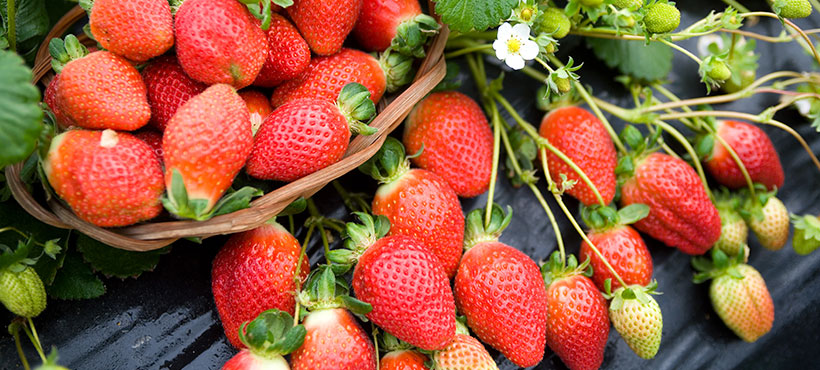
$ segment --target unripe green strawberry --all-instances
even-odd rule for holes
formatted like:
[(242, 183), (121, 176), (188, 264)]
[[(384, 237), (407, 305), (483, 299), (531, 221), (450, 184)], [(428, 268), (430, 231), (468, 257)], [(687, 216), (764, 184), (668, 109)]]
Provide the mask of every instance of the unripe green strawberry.
[(787, 18), (804, 18), (809, 16), (813, 10), (809, 0), (775, 0), (771, 7), (782, 17)]
[(665, 3), (657, 3), (648, 7), (645, 14), (644, 19), (646, 30), (651, 33), (665, 33), (673, 31), (679, 26), (681, 18), (680, 11), (673, 5)]
[(792, 243), (795, 252), (800, 255), (808, 255), (819, 247), (820, 247), (820, 217), (812, 215), (804, 215), (802, 216), (792, 215), (792, 220), (794, 224), (794, 231)]
[(741, 70), (739, 76), (739, 83), (735, 82), (735, 79), (733, 78), (728, 79), (722, 86), (723, 90), (728, 93), (733, 93), (739, 91), (744, 88), (752, 84), (756, 79), (756, 72), (753, 70)]
[(730, 207), (718, 205), (718, 209), (721, 221), (721, 235), (715, 245), (728, 255), (733, 256), (738, 254), (746, 243), (748, 236), (748, 227), (743, 219), (737, 211)]
[(545, 33), (550, 34), (552, 38), (559, 39), (564, 38), (569, 32), (571, 28), (571, 21), (564, 13), (562, 9), (551, 7), (543, 11), (536, 21), (535, 28), (536, 34), (541, 33)]
[(25, 267), (21, 272), (14, 272), (7, 268), (0, 271), (0, 302), (10, 311), (16, 315), (28, 318), (36, 317), (46, 308), (46, 292), (42, 281), (32, 267)]
[(656, 355), (660, 345), (663, 323), (660, 306), (644, 287), (638, 285), (634, 285), (627, 288), (622, 287), (615, 291), (614, 296), (609, 307), (609, 315), (614, 327), (633, 351), (641, 358), (650, 359)]
[(643, 0), (614, 0), (613, 3), (614, 6), (619, 9), (623, 9), (627, 8), (634, 9), (640, 8), (643, 4)]
[(753, 216), (748, 220), (748, 225), (754, 233), (762, 246), (770, 250), (780, 250), (785, 244), (789, 235), (789, 214), (784, 204), (777, 197), (771, 196), (762, 209), (763, 219)]
[[(710, 287), (710, 298), (714, 309), (727, 326), (744, 341), (753, 342), (763, 335), (770, 331), (774, 318), (774, 311), (773, 302), (764, 280), (756, 269), (746, 264), (738, 264), (714, 279)], [(730, 272), (733, 268), (736, 271)]]
[(555, 81), (559, 91), (561, 94), (565, 94), (569, 92), (572, 88), (572, 84), (569, 78), (557, 78)]
[(732, 73), (726, 64), (726, 63), (721, 60), (717, 59), (713, 59), (711, 63), (711, 68), (708, 72), (708, 76), (712, 79), (718, 81), (725, 81), (731, 78)]

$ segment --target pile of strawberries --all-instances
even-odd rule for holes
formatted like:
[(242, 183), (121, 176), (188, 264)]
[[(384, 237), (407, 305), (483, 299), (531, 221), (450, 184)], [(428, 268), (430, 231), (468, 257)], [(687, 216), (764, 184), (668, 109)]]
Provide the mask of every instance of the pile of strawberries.
[[(96, 0), (82, 3), (89, 14), (89, 33), (101, 49), (90, 53), (73, 35), (49, 43), (56, 75), (46, 90), (45, 100), (60, 127), (70, 129), (55, 137), (43, 165), (51, 187), (81, 219), (101, 227), (119, 227), (149, 220), (161, 214), (164, 206), (174, 217), (202, 220), (247, 206), (250, 197), (261, 194), (253, 188), (230, 191), (236, 175), (244, 168), (247, 174), (258, 179), (292, 182), (341, 160), (353, 134), (373, 134), (376, 130), (367, 126), (382, 95), (409, 82), (414, 59), (424, 56), (424, 45), (439, 27), (432, 18), (422, 13), (417, 0), (380, 1), (297, 1), (285, 9), (269, 1), (187, 0), (170, 6), (167, 0)], [(342, 47), (350, 34), (363, 49), (380, 53), (380, 58), (359, 50)]]

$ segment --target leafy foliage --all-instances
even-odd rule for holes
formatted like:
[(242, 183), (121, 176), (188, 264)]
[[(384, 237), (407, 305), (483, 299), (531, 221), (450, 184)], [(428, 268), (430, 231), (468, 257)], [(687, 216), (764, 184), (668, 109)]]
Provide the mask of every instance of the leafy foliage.
[(479, 31), (483, 31), (491, 27), (499, 25), (503, 20), (508, 18), (512, 13), (513, 8), (518, 4), (518, 0), (437, 0), (435, 10), (441, 17), (443, 22), (449, 25), (451, 30), (460, 32)]
[(2, 50), (0, 54), (0, 140), (3, 144), (0, 148), (0, 168), (24, 160), (35, 148), (36, 142), (43, 128), (43, 112), (39, 105), (40, 97), (40, 92), (30, 81), (32, 77), (32, 71), (24, 65), (23, 60), (13, 52)]
[(88, 265), (84, 263), (82, 257), (78, 251), (69, 251), (64, 258), (62, 269), (58, 270), (52, 284), (46, 288), (49, 296), (60, 299), (73, 300), (96, 298), (104, 294), (106, 289), (102, 281), (96, 276)]
[[(15, 0), (15, 28), (16, 50), (29, 62), (33, 61), (37, 49), (40, 43), (49, 30), (50, 27), (49, 16), (46, 9), (45, 0)], [(3, 30), (7, 40), (10, 39), (9, 30), (8, 0), (0, 0), (0, 15), (3, 20)]]
[(617, 68), (620, 72), (641, 80), (654, 81), (663, 79), (670, 73), (672, 65), (673, 53), (670, 47), (659, 43), (651, 43), (647, 45), (641, 41), (632, 41), (588, 38), (587, 42), (598, 58), (605, 62), (611, 68)]
[(83, 259), (89, 263), (94, 270), (98, 271), (107, 276), (112, 276), (121, 278), (134, 277), (138, 276), (144, 272), (153, 270), (158, 263), (161, 255), (166, 253), (170, 250), (168, 247), (148, 252), (135, 252), (118, 249), (99, 242), (85, 235), (80, 234), (77, 238), (76, 245), (78, 250), (82, 253)]

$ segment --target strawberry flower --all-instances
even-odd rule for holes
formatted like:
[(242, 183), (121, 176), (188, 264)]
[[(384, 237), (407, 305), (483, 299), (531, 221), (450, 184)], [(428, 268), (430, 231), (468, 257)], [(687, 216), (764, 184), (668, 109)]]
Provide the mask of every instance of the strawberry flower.
[(515, 70), (521, 70), (525, 65), (525, 61), (535, 59), (540, 51), (537, 43), (529, 39), (530, 29), (526, 24), (520, 23), (512, 26), (508, 23), (504, 23), (499, 28), (497, 34), (497, 39), (493, 44), (493, 49), (495, 50), (497, 58), (505, 62), (511, 68)]

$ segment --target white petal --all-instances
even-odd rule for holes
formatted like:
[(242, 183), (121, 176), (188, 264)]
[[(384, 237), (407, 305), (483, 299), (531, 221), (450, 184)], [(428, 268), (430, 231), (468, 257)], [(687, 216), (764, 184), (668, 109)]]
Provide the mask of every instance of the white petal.
[(529, 40), (523, 41), (523, 43), (519, 51), (520, 56), (525, 60), (531, 60), (537, 57), (539, 52), (539, 48), (536, 42)]
[(509, 23), (505, 23), (500, 26), (497, 33), (497, 40), (501, 40), (506, 42), (506, 40), (508, 40), (512, 34), (512, 27)]
[(515, 70), (519, 70), (523, 68), (525, 66), (525, 62), (523, 58), (522, 57), (516, 54), (512, 54), (514, 55), (509, 55), (505, 60), (506, 64), (511, 68)]
[(794, 102), (794, 104), (798, 110), (801, 115), (806, 116), (810, 113), (811, 107), (811, 102), (808, 100), (798, 100)]
[(506, 59), (509, 55), (508, 51), (506, 47), (501, 47), (503, 48), (496, 49), (496, 57), (502, 61)]
[(526, 40), (529, 38), (530, 34), (530, 29), (528, 25), (524, 23), (517, 23), (512, 29), (513, 34), (516, 36), (521, 40)]

